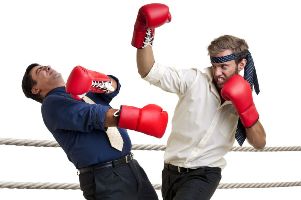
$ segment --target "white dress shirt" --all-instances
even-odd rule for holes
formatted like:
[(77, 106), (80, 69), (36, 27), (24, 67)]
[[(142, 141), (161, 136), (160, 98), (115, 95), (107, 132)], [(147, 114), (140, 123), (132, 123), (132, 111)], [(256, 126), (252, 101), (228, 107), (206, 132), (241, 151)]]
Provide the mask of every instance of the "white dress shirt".
[(168, 139), (163, 162), (182, 167), (191, 168), (197, 168), (203, 166), (216, 167), (225, 168), (226, 162), (223, 156), (230, 150), (234, 143), (236, 127), (237, 127), (238, 116), (231, 102), (226, 100), (222, 105), (220, 96), (212, 80), (211, 67), (207, 68), (202, 71), (195, 69), (177, 69), (170, 67), (166, 67), (159, 64), (155, 63), (151, 70), (144, 79), (150, 83), (168, 92), (176, 93), (179, 99), (173, 115), (171, 133)]

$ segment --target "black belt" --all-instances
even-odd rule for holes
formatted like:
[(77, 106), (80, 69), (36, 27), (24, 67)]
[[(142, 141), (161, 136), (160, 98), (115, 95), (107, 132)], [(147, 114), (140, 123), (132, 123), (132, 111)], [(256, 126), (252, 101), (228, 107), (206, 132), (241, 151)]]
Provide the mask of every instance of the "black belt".
[(164, 168), (170, 171), (178, 172), (179, 173), (185, 173), (193, 171), (199, 169), (203, 168), (202, 167), (194, 169), (190, 168), (186, 168), (172, 165), (170, 164), (166, 164), (165, 162), (164, 167)]
[(89, 172), (106, 168), (112, 168), (120, 166), (128, 163), (132, 161), (133, 159), (133, 154), (131, 153), (119, 159), (103, 163), (92, 166), (79, 169), (79, 173), (85, 173)]

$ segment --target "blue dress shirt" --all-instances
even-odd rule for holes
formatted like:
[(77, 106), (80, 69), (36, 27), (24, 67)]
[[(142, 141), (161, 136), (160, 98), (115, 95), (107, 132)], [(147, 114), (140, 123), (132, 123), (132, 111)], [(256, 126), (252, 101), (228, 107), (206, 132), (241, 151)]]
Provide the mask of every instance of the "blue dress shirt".
[(131, 142), (128, 134), (125, 129), (118, 128), (119, 131), (124, 141), (123, 149), (121, 152), (111, 147), (110, 143), (106, 134), (104, 125), (105, 116), (106, 112), (111, 108), (109, 104), (114, 97), (118, 94), (121, 86), (117, 78), (113, 76), (110, 76), (117, 81), (117, 89), (113, 93), (107, 94), (88, 93), (87, 96), (93, 100), (96, 104), (91, 104), (73, 99), (65, 90), (65, 87), (59, 87), (49, 92), (43, 101), (41, 110), (45, 125), (65, 152), (68, 158), (78, 169), (112, 160), (117, 159), (130, 153), (131, 149)]

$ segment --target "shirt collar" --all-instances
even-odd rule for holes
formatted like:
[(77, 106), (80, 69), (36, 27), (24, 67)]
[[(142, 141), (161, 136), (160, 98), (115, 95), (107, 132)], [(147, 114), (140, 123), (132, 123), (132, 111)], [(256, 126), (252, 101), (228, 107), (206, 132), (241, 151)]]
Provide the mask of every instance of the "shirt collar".
[(212, 67), (206, 67), (208, 68), (204, 68), (202, 71), (207, 77), (210, 82), (213, 83), (213, 82)]
[(52, 94), (57, 93), (65, 93), (66, 92), (65, 87), (66, 86), (61, 86), (63, 87), (59, 87), (55, 88), (46, 94), (48, 95), (44, 96), (46, 97)]

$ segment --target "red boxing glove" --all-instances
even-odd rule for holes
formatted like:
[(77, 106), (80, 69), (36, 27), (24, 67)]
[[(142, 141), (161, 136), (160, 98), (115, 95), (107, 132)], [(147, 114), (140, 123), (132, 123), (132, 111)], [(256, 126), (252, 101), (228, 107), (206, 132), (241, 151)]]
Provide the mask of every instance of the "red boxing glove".
[(153, 104), (149, 104), (140, 109), (140, 108), (135, 107), (131, 106), (124, 106), (126, 105), (121, 106), (120, 112), (119, 116), (118, 127), (123, 128), (134, 130), (140, 132), (159, 138), (161, 138), (165, 132), (168, 120), (168, 113), (161, 108), (160, 106)]
[(80, 99), (78, 95), (81, 95), (86, 93), (90, 91), (96, 93), (103, 93), (111, 91), (115, 91), (111, 84), (111, 79), (106, 75), (101, 73), (86, 69), (85, 68), (80, 66), (76, 66), (72, 71), (69, 76), (66, 85), (66, 91), (72, 95), (75, 99)]
[(168, 6), (158, 3), (151, 3), (153, 4), (148, 4), (141, 7), (139, 10), (136, 21), (134, 27), (133, 37), (131, 43), (134, 47), (139, 48), (143, 48), (147, 46), (148, 45), (152, 45), (153, 40), (154, 36), (154, 28), (156, 28), (162, 25), (167, 22), (171, 22), (171, 14), (170, 14)]
[(225, 100), (229, 100), (232, 102), (236, 109), (240, 117), (242, 124), (247, 128), (251, 127), (253, 125), (258, 121), (259, 117), (259, 115), (254, 104), (252, 96), (252, 91), (250, 85), (242, 76), (235, 74), (226, 82), (221, 90), (221, 94), (222, 96)]

